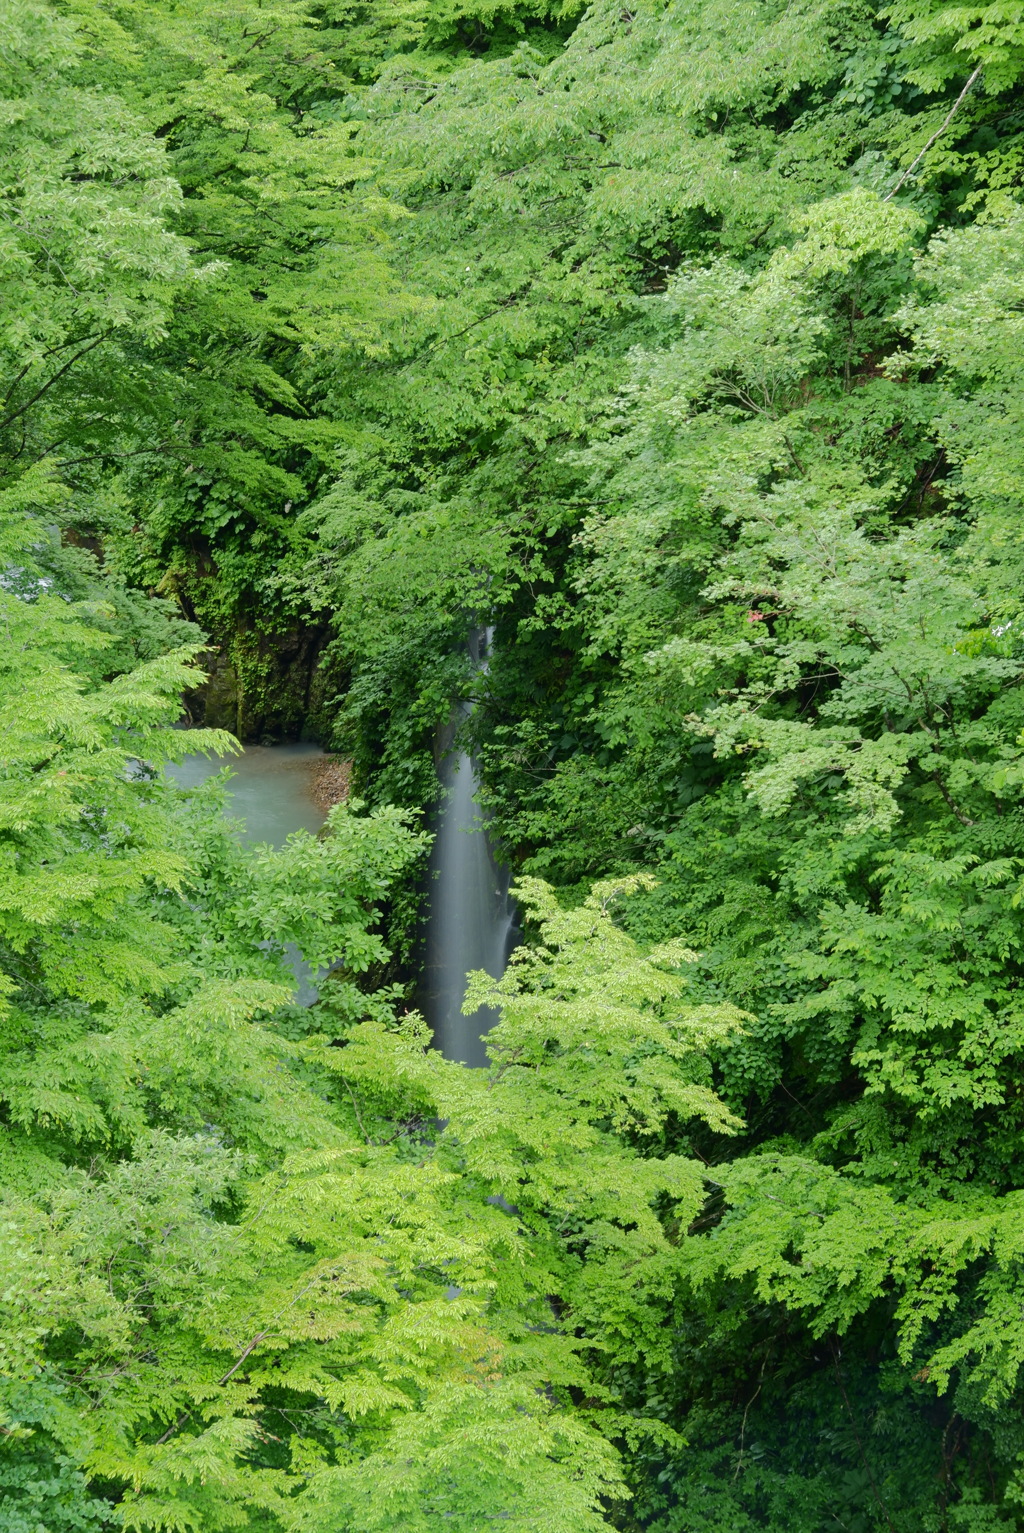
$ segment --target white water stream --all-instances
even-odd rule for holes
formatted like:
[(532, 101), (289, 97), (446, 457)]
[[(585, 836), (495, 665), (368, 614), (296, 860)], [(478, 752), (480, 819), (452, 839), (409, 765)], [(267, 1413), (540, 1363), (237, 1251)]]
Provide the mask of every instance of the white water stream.
[[(481, 1037), (498, 1019), (492, 1008), (480, 1007), (470, 1017), (462, 1014), (468, 971), (484, 969), (497, 979), (502, 974), (517, 935), (515, 905), (509, 893), (509, 871), (496, 863), (486, 832), (485, 819), (475, 798), (480, 784), (475, 763), (466, 752), (449, 755), (440, 768), (443, 792), (430, 863), (424, 970), (420, 999), (437, 1047), (447, 1057), (476, 1067), (487, 1064), (486, 1051)], [(477, 630), (470, 636), (470, 651), (479, 670), (486, 670), (492, 630)]]

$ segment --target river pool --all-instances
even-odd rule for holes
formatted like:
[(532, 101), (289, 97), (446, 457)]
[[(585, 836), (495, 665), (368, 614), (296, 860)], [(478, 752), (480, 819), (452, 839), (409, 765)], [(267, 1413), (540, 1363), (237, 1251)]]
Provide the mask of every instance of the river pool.
[[(166, 767), (167, 775), (182, 788), (195, 787), (228, 766), (233, 774), (228, 786), (227, 813), (244, 824), (239, 838), (247, 844), (268, 843), (279, 848), (292, 832), (303, 829), (316, 834), (327, 817), (313, 795), (314, 770), (326, 758), (323, 750), (315, 744), (298, 743), (271, 746), (247, 745), (240, 754), (227, 757), (188, 756), (182, 763)], [(292, 943), (285, 948), (285, 959), (295, 978), (297, 1004), (309, 1006), (317, 999), (316, 980), (321, 977), (303, 959)]]
[(300, 743), (269, 746), (247, 745), (241, 754), (227, 757), (188, 756), (180, 765), (167, 766), (167, 775), (182, 787), (195, 787), (227, 766), (233, 775), (228, 788), (230, 815), (245, 821), (241, 839), (248, 843), (266, 842), (280, 847), (291, 833), (302, 828), (315, 833), (323, 824), (326, 816), (313, 797), (313, 772), (326, 755), (319, 745)]

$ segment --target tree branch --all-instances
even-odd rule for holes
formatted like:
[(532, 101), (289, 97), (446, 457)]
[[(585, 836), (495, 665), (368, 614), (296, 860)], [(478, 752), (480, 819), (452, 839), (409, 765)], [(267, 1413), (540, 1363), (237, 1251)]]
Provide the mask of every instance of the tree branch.
[(978, 66), (967, 81), (956, 101), (937, 131), (932, 136), (889, 193), (881, 200), (888, 201), (892, 198), (921, 162), (927, 152), (951, 123), (958, 110), (982, 72), (982, 67)]
[(86, 346), (59, 369), (36, 392), (26, 403), (0, 421), (0, 430), (4, 429), (22, 416), (67, 372), (81, 359), (108, 338), (108, 333), (102, 333)]

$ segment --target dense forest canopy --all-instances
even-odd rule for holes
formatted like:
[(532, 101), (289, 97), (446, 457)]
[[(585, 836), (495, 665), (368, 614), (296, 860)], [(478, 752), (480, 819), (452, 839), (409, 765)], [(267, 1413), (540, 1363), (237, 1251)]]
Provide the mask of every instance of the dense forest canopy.
[[(1024, 1522), (1024, 216), (1024, 15), (1018, 5), (854, 0), (0, 0), (0, 1357), (0, 1533), (476, 1533), (495, 1524), (525, 1533), (989, 1533)], [(443, 1060), (411, 1003), (417, 897), (436, 799), (438, 738), (464, 697), (492, 829), (517, 877), (526, 937), (499, 983), (477, 975), (471, 995), (500, 1009), (487, 1072)], [(353, 762), (355, 797), (280, 849), (242, 847), (225, 817), (223, 781), (184, 791), (162, 769), (188, 751), (237, 749), (224, 728), (174, 728), (212, 665), (233, 678), (232, 733), (273, 740), (308, 730)], [(288, 947), (334, 970), (312, 1009), (294, 1003)], [(464, 640), (475, 623), (495, 627), (490, 669), (473, 674)], [(317, 676), (303, 692), (289, 656), (302, 653)]]

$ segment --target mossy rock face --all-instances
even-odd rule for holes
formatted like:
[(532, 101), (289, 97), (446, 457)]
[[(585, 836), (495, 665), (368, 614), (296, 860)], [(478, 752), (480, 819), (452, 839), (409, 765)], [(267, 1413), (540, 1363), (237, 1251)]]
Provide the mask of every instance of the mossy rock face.
[(234, 667), (222, 649), (207, 654), (204, 662), (208, 670), (208, 681), (204, 687), (187, 696), (186, 701), (190, 718), (196, 723), (212, 728), (225, 729), (236, 735), (238, 728), (239, 692), (238, 678)]
[(205, 658), (209, 679), (203, 687), (185, 697), (186, 710), (192, 723), (229, 730), (245, 743), (269, 744), (306, 738), (318, 738), (324, 733), (326, 702), (332, 691), (321, 656), (329, 634), (326, 625), (311, 627), (295, 625), (271, 633), (239, 627)]

